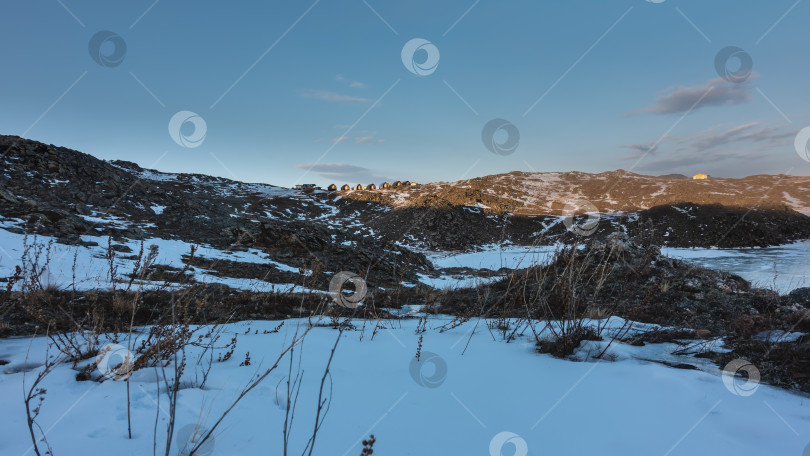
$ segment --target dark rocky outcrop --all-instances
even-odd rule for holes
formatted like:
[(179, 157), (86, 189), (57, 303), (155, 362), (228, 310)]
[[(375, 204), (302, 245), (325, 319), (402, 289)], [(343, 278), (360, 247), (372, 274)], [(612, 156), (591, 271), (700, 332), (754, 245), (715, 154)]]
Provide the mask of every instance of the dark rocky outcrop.
[(489, 315), (498, 316), (505, 312), (512, 317), (527, 317), (527, 305), (532, 318), (560, 318), (565, 315), (594, 316), (608, 314), (621, 316), (635, 321), (704, 330), (716, 335), (749, 335), (765, 329), (789, 329), (807, 313), (806, 329), (810, 331), (810, 311), (786, 303), (776, 292), (751, 287), (749, 282), (736, 275), (704, 268), (661, 255), (658, 247), (637, 245), (624, 235), (614, 235), (606, 239), (592, 239), (583, 248), (571, 247), (561, 250), (550, 264), (508, 272), (502, 280), (473, 289), (458, 290), (441, 297), (439, 311), (463, 315), (467, 308), (485, 309)]
[(792, 290), (787, 297), (789, 302), (793, 304), (799, 304), (804, 306), (810, 309), (810, 287), (803, 287)]
[(675, 247), (714, 247), (723, 248), (746, 247), (761, 247), (784, 244), (798, 240), (810, 238), (810, 217), (799, 213), (786, 206), (758, 206), (749, 208), (716, 204), (703, 205), (685, 202), (655, 207), (638, 212), (638, 222), (626, 224), (630, 235), (656, 245)]

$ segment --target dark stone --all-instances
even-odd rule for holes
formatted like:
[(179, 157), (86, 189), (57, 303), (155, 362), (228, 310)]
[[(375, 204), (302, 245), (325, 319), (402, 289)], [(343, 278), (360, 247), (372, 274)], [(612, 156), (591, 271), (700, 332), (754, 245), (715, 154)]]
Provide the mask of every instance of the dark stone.
[(801, 288), (798, 288), (792, 291), (788, 295), (788, 297), (792, 303), (800, 304), (806, 307), (810, 308), (810, 287), (805, 287)]

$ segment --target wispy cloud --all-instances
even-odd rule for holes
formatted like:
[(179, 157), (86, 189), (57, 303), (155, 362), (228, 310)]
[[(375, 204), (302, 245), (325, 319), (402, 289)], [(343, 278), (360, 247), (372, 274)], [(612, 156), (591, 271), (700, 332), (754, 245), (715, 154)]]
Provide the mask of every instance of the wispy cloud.
[(373, 101), (373, 100), (366, 98), (336, 93), (331, 91), (307, 89), (301, 91), (301, 97), (308, 98), (331, 102), (368, 103)]
[(756, 174), (756, 170), (773, 155), (761, 150), (732, 150), (714, 150), (707, 152), (698, 152), (692, 151), (670, 154), (655, 160), (642, 162), (635, 170), (645, 172), (652, 172), (656, 174), (681, 172), (685, 174), (690, 174), (698, 172), (707, 172), (713, 175), (726, 175), (732, 169), (741, 171), (745, 174)]
[[(365, 130), (358, 132), (363, 136), (353, 137), (343, 136), (332, 138), (331, 142), (338, 144), (352, 141), (356, 144), (381, 144), (386, 141), (383, 139), (379, 139), (376, 137), (377, 133), (373, 131)], [(351, 126), (339, 125), (335, 125), (334, 128), (342, 130), (348, 130)]]
[(732, 83), (720, 78), (715, 78), (700, 86), (677, 86), (666, 89), (654, 101), (653, 106), (647, 107), (628, 114), (631, 115), (639, 113), (668, 114), (684, 113), (712, 106), (726, 106), (742, 104), (752, 100), (752, 86), (746, 83)]
[(379, 174), (371, 169), (359, 166), (342, 163), (301, 163), (295, 165), (295, 168), (311, 171), (326, 179), (330, 179), (336, 183), (340, 182), (347, 183), (362, 183), (383, 182), (391, 178)]
[(347, 79), (339, 73), (336, 77), (337, 82), (342, 82), (348, 85), (349, 87), (354, 88), (365, 88), (366, 86), (367, 85), (361, 82)]
[(791, 138), (795, 137), (796, 131), (782, 131), (780, 127), (760, 127), (760, 122), (751, 122), (741, 125), (724, 129), (718, 126), (700, 133), (691, 137), (679, 138), (677, 142), (681, 145), (677, 150), (691, 149), (697, 152), (703, 152), (720, 146), (749, 141), (755, 143), (763, 143), (776, 144), (784, 142)]
[(373, 136), (365, 136), (352, 138), (350, 137), (340, 136), (342, 137), (336, 137), (331, 139), (331, 142), (338, 144), (347, 143), (353, 140), (355, 144), (381, 144), (386, 141), (383, 139), (377, 139)]
[[(753, 162), (771, 156), (770, 152), (773, 148), (789, 145), (797, 133), (797, 130), (784, 130), (783, 127), (764, 126), (759, 122), (751, 122), (735, 126), (718, 125), (698, 133), (686, 136), (669, 136), (660, 141), (648, 155), (656, 157), (640, 164), (639, 170), (666, 172), (671, 172), (681, 169), (691, 170), (698, 166), (721, 162), (727, 163), (738, 162), (753, 166)], [(632, 151), (623, 157), (623, 159), (637, 159), (646, 154), (656, 143), (634, 143), (619, 146)]]
[(651, 141), (653, 142), (638, 143), (634, 143), (630, 144), (620, 145), (621, 148), (630, 149), (630, 152), (621, 159), (637, 159), (647, 154), (655, 154), (658, 150), (661, 141)]
[(385, 141), (382, 139), (377, 139), (376, 140), (374, 136), (365, 136), (361, 137), (355, 138), (355, 143), (360, 144), (376, 143), (377, 144), (383, 143)]

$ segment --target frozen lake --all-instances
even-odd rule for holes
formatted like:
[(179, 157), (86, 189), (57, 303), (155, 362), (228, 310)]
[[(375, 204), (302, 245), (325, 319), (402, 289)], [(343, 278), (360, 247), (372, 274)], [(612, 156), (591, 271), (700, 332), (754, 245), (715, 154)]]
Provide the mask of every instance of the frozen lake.
[(723, 270), (739, 275), (759, 287), (772, 289), (785, 293), (796, 288), (810, 286), (810, 241), (803, 241), (792, 244), (765, 248), (721, 249), (663, 248), (661, 252), (670, 257), (693, 262), (709, 268)]
[[(663, 248), (662, 253), (670, 257), (685, 260), (709, 268), (727, 271), (739, 275), (759, 287), (774, 289), (782, 293), (804, 286), (810, 286), (810, 241), (802, 241), (793, 244), (764, 248), (719, 249), (701, 248)], [(437, 268), (467, 267), (471, 268), (497, 270), (503, 267), (514, 269), (547, 262), (558, 246), (510, 246), (500, 249), (496, 247), (477, 252), (449, 255), (445, 253), (434, 253), (427, 255)], [(437, 286), (454, 284), (451, 278), (427, 280)]]

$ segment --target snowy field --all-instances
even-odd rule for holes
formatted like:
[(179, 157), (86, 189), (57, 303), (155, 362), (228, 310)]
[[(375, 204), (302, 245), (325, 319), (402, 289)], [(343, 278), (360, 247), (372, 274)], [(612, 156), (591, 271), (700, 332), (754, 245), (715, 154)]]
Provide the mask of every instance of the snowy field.
[[(717, 369), (697, 358), (674, 358), (698, 366), (701, 370), (674, 369), (648, 359), (670, 359), (674, 344), (634, 347), (614, 343), (610, 349), (616, 361), (569, 361), (535, 353), (531, 330), (510, 344), (475, 319), (445, 333), (436, 329), (450, 320), (439, 317), (429, 320), (419, 362), (414, 361), (419, 337), (415, 332), (417, 321), (389, 322), (373, 336), (373, 322), (355, 322), (359, 329), (345, 332), (339, 343), (325, 390), (332, 403), (317, 439), (314, 455), (360, 455), (361, 440), (376, 435), (374, 454), (389, 455), (688, 455), (801, 455), (810, 442), (810, 399), (765, 385), (753, 385), (720, 374)], [(160, 372), (152, 368), (136, 371), (130, 379), (134, 438), (127, 438), (125, 381), (75, 381), (77, 371), (63, 363), (41, 385), (47, 390), (38, 421), (56, 455), (151, 455), (156, 428), (158, 454), (164, 454), (168, 406)], [(208, 430), (249, 381), (270, 366), (303, 321), (289, 320), (277, 334), (261, 334), (276, 327), (278, 322), (245, 322), (226, 325), (222, 340), (240, 335), (232, 359), (214, 363), (205, 388), (198, 388), (200, 368), (187, 368), (177, 404), (177, 441), (189, 435), (189, 427), (199, 421)], [(213, 445), (202, 448), (205, 455), (281, 454), (289, 356), (227, 416), (215, 431)], [(0, 455), (33, 455), (23, 407), (23, 382), (30, 384), (44, 358), (45, 338), (0, 339), (0, 359), (7, 361), (0, 379), (4, 410), (0, 422)], [(317, 326), (294, 353), (293, 373), (304, 372), (291, 435), (290, 454), (300, 454), (313, 428), (319, 383), (338, 330)], [(600, 351), (604, 343), (592, 343), (580, 349), (579, 356)], [(239, 367), (248, 351), (253, 364)], [(28, 375), (22, 373), (29, 348)], [(192, 350), (187, 359), (197, 360)]]
[[(38, 244), (44, 246), (39, 256), (40, 266), (46, 257), (50, 258), (49, 266), (43, 280), (60, 288), (69, 288), (74, 282), (77, 290), (85, 290), (110, 288), (109, 267), (106, 257), (108, 238), (103, 236), (81, 236), (84, 242), (96, 242), (98, 246), (86, 247), (68, 246), (56, 243), (54, 238), (46, 236), (27, 236), (0, 229), (0, 277), (7, 277), (13, 275), (14, 267), (19, 265), (27, 244), (31, 245)], [(309, 290), (293, 284), (273, 284), (260, 280), (219, 277), (199, 267), (195, 267), (192, 273), (197, 281), (204, 283), (217, 283), (226, 285), (236, 289), (255, 291), (285, 291), (300, 292)], [(197, 258), (225, 260), (273, 265), (279, 270), (298, 273), (298, 269), (271, 260), (263, 253), (255, 249), (244, 251), (225, 251), (203, 245), (198, 247), (195, 254)], [(185, 266), (181, 257), (190, 253), (192, 244), (182, 241), (153, 238), (144, 240), (143, 245), (146, 254), (150, 245), (158, 246), (158, 254), (155, 263), (181, 269)], [(116, 252), (116, 265), (120, 276), (132, 271), (136, 260), (125, 258), (138, 254), (141, 248), (141, 241), (129, 240), (125, 242), (113, 242), (119, 245), (126, 245), (133, 253)], [(146, 283), (145, 286), (162, 286), (162, 283)], [(74, 261), (76, 275), (74, 280)]]

